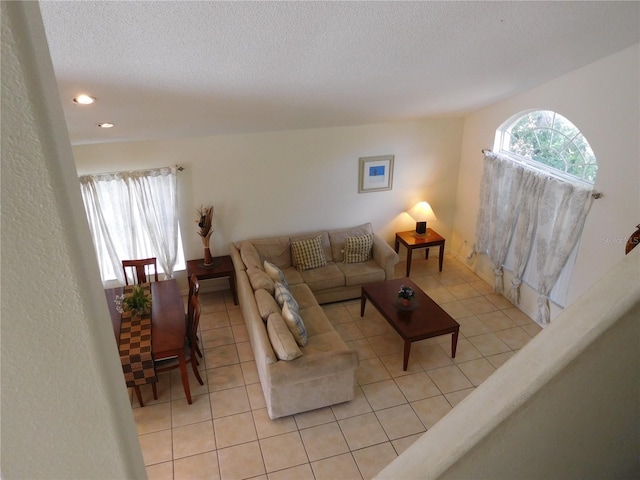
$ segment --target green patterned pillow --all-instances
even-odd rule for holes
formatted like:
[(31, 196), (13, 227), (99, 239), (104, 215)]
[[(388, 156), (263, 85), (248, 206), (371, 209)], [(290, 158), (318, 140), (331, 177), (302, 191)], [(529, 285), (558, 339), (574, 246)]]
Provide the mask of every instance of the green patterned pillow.
[(370, 259), (373, 245), (373, 234), (361, 235), (363, 236), (348, 237), (345, 242), (345, 247), (343, 251), (344, 257), (343, 263), (357, 263), (364, 262)]
[(286, 302), (290, 302), (290, 304), (296, 311), (299, 310), (299, 306), (287, 287), (280, 283), (276, 282), (274, 289), (274, 297), (281, 308), (282, 308)]
[(291, 243), (291, 248), (296, 268), (301, 271), (317, 268), (324, 266), (327, 264), (326, 258), (322, 246), (320, 235), (314, 238), (297, 241)]
[(288, 287), (288, 284), (284, 275), (282, 271), (274, 264), (266, 260), (265, 259), (263, 266), (264, 266), (264, 270), (274, 282), (278, 282), (282, 284), (286, 287)]
[(305, 346), (307, 342), (307, 332), (302, 319), (298, 311), (292, 308), (290, 302), (285, 302), (282, 311), (282, 317), (294, 338), (299, 346)]

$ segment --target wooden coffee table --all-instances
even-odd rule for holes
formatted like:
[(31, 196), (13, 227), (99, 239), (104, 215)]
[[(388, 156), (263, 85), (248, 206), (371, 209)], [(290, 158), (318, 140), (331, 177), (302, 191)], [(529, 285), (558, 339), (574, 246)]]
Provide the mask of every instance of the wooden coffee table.
[[(451, 357), (455, 358), (460, 325), (427, 295), (413, 282), (408, 278), (402, 278), (362, 285), (361, 304), (361, 316), (364, 315), (366, 302), (368, 298), (376, 308), (404, 340), (404, 353), (403, 370), (406, 371), (412, 342), (451, 333), (452, 335), (451, 348), (452, 352)], [(412, 310), (404, 310), (394, 304), (402, 285), (413, 288), (418, 306)]]

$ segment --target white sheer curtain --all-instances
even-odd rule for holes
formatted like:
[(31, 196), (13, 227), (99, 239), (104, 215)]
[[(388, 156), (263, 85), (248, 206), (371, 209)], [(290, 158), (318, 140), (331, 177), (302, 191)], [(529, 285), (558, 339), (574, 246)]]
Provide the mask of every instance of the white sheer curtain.
[(548, 323), (550, 318), (549, 305), (549, 295), (581, 234), (587, 214), (592, 202), (592, 189), (567, 183), (553, 178), (548, 178), (541, 192), (537, 218), (537, 229), (536, 233), (537, 249), (538, 293), (539, 293), (537, 322), (544, 324)]
[(517, 305), (520, 299), (520, 286), (522, 282), (522, 277), (529, 258), (533, 240), (533, 236), (538, 207), (538, 201), (542, 184), (542, 177), (532, 170), (524, 170), (522, 186), (522, 193), (520, 211), (517, 221), (514, 239), (514, 251), (513, 274), (511, 285), (507, 298)]
[(489, 152), (485, 156), (484, 170), (481, 183), (480, 202), (474, 253), (487, 253), (494, 266), (495, 282), (494, 291), (502, 292), (502, 270), (511, 242), (514, 242), (514, 276), (508, 298), (517, 304), (519, 300), (519, 289), (524, 271), (531, 255), (532, 245), (536, 246), (535, 254), (538, 279), (538, 323), (545, 324), (549, 322), (549, 295), (580, 237), (591, 202), (592, 188), (573, 184), (552, 177), (548, 174), (532, 170), (503, 156)]
[(476, 243), (476, 252), (487, 253), (493, 264), (495, 278), (494, 291), (500, 293), (504, 292), (502, 267), (506, 258), (518, 215), (521, 195), (523, 188), (524, 169), (519, 165), (509, 160), (488, 153), (485, 158), (485, 167), (481, 184), (481, 196), (480, 209), (477, 221), (477, 229), (479, 233)]
[(124, 283), (121, 261), (125, 259), (156, 257), (160, 268), (168, 278), (172, 278), (178, 255), (179, 232), (177, 210), (177, 191), (176, 170), (173, 166), (151, 170), (80, 176), (80, 181), (82, 194), (103, 280), (115, 278)]

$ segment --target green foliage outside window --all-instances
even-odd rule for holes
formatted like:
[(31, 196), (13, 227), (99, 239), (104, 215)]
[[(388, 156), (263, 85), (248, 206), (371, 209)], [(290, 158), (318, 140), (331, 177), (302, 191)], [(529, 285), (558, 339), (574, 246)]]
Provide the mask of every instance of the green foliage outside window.
[(571, 122), (564, 117), (552, 111), (534, 111), (526, 114), (518, 119), (510, 126), (503, 130), (502, 150), (544, 165), (561, 172), (581, 179), (590, 183), (594, 183), (598, 168), (595, 156), (587, 140)]

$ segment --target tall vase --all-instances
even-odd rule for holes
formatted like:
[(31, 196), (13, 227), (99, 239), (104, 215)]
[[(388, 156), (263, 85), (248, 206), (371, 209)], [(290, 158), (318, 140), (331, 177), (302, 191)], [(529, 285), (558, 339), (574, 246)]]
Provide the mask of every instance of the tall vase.
[(213, 265), (213, 258), (211, 254), (209, 246), (210, 246), (210, 238), (213, 232), (214, 231), (210, 231), (207, 235), (202, 237), (202, 239), (204, 247), (204, 266), (209, 266)]

